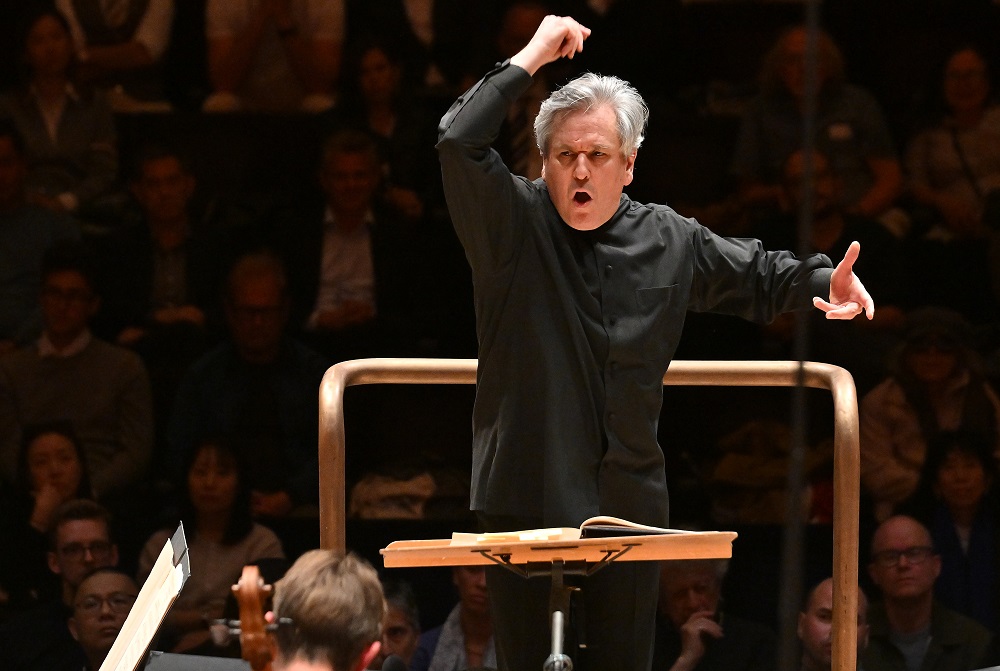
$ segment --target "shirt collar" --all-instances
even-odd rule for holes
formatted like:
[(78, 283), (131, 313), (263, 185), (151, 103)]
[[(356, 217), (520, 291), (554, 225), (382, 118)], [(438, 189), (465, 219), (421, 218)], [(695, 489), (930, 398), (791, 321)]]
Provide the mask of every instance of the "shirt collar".
[(38, 353), (41, 358), (53, 357), (54, 358), (68, 358), (83, 351), (90, 343), (92, 339), (92, 335), (88, 328), (86, 329), (63, 350), (59, 350), (54, 346), (46, 333), (43, 333), (38, 342)]

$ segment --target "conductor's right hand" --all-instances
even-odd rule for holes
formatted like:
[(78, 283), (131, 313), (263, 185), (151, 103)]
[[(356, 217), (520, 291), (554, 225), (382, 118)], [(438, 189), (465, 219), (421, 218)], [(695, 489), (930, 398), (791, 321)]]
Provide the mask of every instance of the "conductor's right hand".
[(563, 57), (571, 58), (583, 49), (583, 42), (591, 35), (591, 30), (577, 22), (573, 18), (548, 15), (542, 21), (529, 43), (511, 59), (511, 63), (523, 68), (532, 76), (542, 66)]

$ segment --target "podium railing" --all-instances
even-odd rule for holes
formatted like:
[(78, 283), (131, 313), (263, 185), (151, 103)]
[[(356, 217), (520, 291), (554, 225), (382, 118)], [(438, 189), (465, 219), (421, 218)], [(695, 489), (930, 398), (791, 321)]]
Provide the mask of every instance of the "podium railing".
[[(837, 366), (813, 362), (775, 361), (678, 361), (672, 362), (663, 380), (665, 386), (741, 386), (792, 387), (801, 384), (809, 388), (827, 389), (832, 393), (834, 410), (833, 630), (833, 670), (846, 671), (855, 667), (858, 567), (860, 457), (856, 387), (849, 372)], [(386, 358), (345, 361), (332, 366), (324, 376), (320, 390), (319, 442), (320, 547), (344, 552), (346, 548), (346, 508), (344, 394), (348, 386), (374, 384), (475, 384), (477, 365), (476, 359), (419, 359)]]

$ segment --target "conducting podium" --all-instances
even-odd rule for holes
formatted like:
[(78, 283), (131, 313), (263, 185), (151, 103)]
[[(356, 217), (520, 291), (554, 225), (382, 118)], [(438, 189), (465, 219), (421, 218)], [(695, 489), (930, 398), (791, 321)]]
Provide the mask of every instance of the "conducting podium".
[[(833, 631), (833, 670), (843, 671), (854, 668), (856, 657), (860, 461), (856, 388), (850, 373), (840, 367), (814, 362), (770, 361), (674, 361), (665, 375), (663, 384), (678, 386), (711, 386), (806, 387), (830, 390), (833, 400), (834, 444), (834, 477), (833, 564), (834, 598)], [(320, 480), (320, 546), (344, 552), (346, 545), (345, 421), (342, 398), (348, 386), (372, 384), (475, 384), (477, 361), (473, 359), (364, 359), (338, 363), (327, 371), (320, 389), (320, 433), (319, 458)], [(677, 546), (694, 541), (646, 541), (626, 546), (620, 537), (594, 539), (582, 538), (560, 546), (560, 540), (487, 542), (489, 547), (455, 549), (448, 541), (402, 541), (403, 545), (389, 544), (384, 555), (387, 566), (416, 566), (421, 564), (395, 564), (404, 561), (433, 561), (430, 566), (464, 562), (505, 565), (512, 569), (535, 565), (555, 567), (555, 571), (584, 570), (608, 561), (629, 561), (649, 552), (649, 559), (673, 543)], [(685, 550), (687, 558), (729, 557), (734, 534)]]

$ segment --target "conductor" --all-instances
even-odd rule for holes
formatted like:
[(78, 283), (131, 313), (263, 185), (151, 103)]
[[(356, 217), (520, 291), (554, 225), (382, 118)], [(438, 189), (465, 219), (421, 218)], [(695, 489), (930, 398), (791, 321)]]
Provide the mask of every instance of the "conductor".
[[(543, 175), (536, 182), (511, 174), (491, 146), (512, 102), (530, 86), (534, 74), (542, 65), (580, 52), (591, 31), (570, 17), (546, 16), (526, 47), (463, 94), (440, 121), (438, 148), (450, 214), (472, 269), (479, 350), (477, 393), (473, 418), (473, 465), (471, 505), (485, 531), (578, 525), (589, 516), (604, 514), (662, 527), (668, 524), (668, 502), (663, 453), (657, 442), (663, 376), (675, 352), (687, 310), (719, 312), (766, 323), (780, 313), (817, 306), (832, 319), (850, 319), (864, 311), (871, 320), (875, 303), (851, 270), (860, 250), (854, 242), (836, 269), (823, 254), (800, 259), (791, 253), (766, 251), (756, 240), (723, 238), (663, 205), (634, 203), (622, 190), (630, 183), (649, 111), (637, 90), (616, 77), (585, 74), (556, 90), (542, 105), (534, 126)], [(657, 595), (657, 563), (627, 562), (611, 565), (586, 579), (582, 591), (585, 650), (571, 651), (577, 669), (606, 671), (650, 669)], [(487, 574), (500, 670), (519, 671), (540, 667), (549, 651), (548, 580), (527, 579), (495, 566)]]

